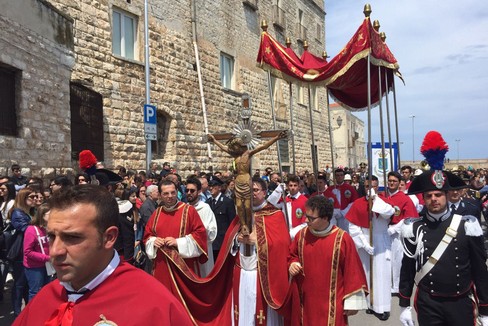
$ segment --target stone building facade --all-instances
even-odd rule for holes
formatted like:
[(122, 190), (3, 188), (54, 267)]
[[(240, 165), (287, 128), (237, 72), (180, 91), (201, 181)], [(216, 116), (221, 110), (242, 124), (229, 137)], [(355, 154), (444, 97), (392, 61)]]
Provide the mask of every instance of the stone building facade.
[(71, 70), (75, 61), (73, 51), (73, 20), (44, 1), (34, 0), (22, 0), (14, 1), (0, 0), (1, 11), (0, 16), (0, 174), (6, 174), (11, 164), (17, 162), (38, 176), (42, 172), (47, 177), (59, 173), (64, 173), (66, 168), (72, 167), (69, 101), (70, 97), (69, 83), (71, 78)]
[[(200, 60), (209, 133), (229, 132), (238, 120), (242, 94), (249, 94), (252, 101), (253, 119), (261, 130), (274, 129), (273, 125), (266, 72), (256, 66), (256, 58), (261, 35), (260, 22), (265, 19), (269, 25), (268, 31), (282, 43), (289, 37), (296, 52), (303, 52), (303, 41), (307, 39), (311, 53), (320, 55), (325, 48), (325, 19), (324, 2), (319, 0), (250, 0), (180, 1), (148, 0), (150, 68), (150, 103), (157, 107), (158, 140), (152, 142), (152, 160), (158, 162), (169, 161), (183, 176), (195, 170), (224, 170), (231, 166), (232, 160), (212, 145), (212, 159), (208, 156), (193, 39), (195, 35)], [(24, 166), (34, 166), (76, 168), (78, 151), (89, 148), (110, 168), (120, 165), (144, 170), (146, 162), (146, 142), (144, 137), (143, 106), (145, 102), (144, 31), (144, 0), (40, 0), (48, 2), (59, 12), (65, 13), (72, 23), (74, 62), (70, 80), (56, 81), (51, 78), (41, 78), (46, 85), (39, 92), (36, 102), (47, 101), (41, 115), (24, 118), (31, 123), (43, 126), (45, 141), (42, 145), (49, 149), (49, 155), (44, 159), (35, 151), (37, 145), (28, 141), (29, 134), (3, 137), (2, 151), (11, 152), (10, 156), (2, 158), (4, 166), (14, 161)], [(292, 85), (296, 160), (297, 169), (311, 169), (311, 132), (308, 105), (309, 99), (307, 86)], [(312, 119), (320, 167), (330, 162), (329, 138), (327, 131), (326, 92), (324, 88), (311, 88)], [(272, 79), (278, 129), (290, 129), (290, 98), (289, 86), (285, 81)], [(263, 168), (270, 166), (277, 169), (276, 150), (274, 146), (255, 157), (253, 168)], [(292, 165), (291, 146), (283, 144), (282, 158), (285, 168)], [(35, 52), (47, 61), (54, 60), (54, 54)], [(43, 34), (31, 35), (31, 43), (41, 43)], [(56, 133), (45, 127), (48, 121), (55, 121)], [(1, 61), (8, 64), (8, 58), (2, 53)], [(64, 58), (61, 53), (54, 53), (58, 57)], [(65, 64), (67, 74), (70, 66)]]
[(365, 131), (364, 122), (357, 117), (348, 110), (335, 103), (330, 104), (333, 133), (333, 140), (334, 162), (336, 166), (340, 166), (353, 168), (357, 168), (361, 162), (368, 163), (366, 152), (366, 142), (364, 137)]

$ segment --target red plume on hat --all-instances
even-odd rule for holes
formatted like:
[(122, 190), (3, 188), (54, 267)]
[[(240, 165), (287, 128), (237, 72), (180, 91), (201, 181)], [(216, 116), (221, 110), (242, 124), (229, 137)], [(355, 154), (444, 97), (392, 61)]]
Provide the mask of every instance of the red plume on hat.
[(80, 169), (81, 169), (91, 176), (95, 174), (96, 173), (96, 169), (97, 159), (93, 153), (89, 150), (84, 150), (79, 153), (79, 165)]
[(420, 151), (421, 151), (432, 170), (443, 170), (445, 156), (449, 149), (447, 144), (440, 133), (436, 131), (429, 131), (426, 135), (421, 146)]

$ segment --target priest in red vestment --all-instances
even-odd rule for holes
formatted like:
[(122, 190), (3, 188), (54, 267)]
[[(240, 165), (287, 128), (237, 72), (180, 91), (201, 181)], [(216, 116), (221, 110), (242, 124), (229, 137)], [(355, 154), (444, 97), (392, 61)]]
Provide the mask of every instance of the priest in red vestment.
[(163, 253), (164, 251), (171, 255), (177, 255), (181, 256), (188, 267), (198, 274), (199, 263), (204, 263), (207, 259), (207, 241), (206, 230), (195, 208), (191, 205), (177, 201), (177, 191), (176, 186), (171, 180), (163, 180), (159, 186), (162, 200), (162, 205), (152, 215), (146, 225), (144, 236), (144, 240), (148, 257), (153, 260), (153, 274), (155, 278), (165, 285), (174, 292), (172, 278), (168, 269), (168, 256)]
[(44, 287), (29, 303), (15, 321), (13, 325), (37, 326), (35, 325), (60, 326), (111, 325), (148, 325), (156, 323), (163, 325), (192, 325), (189, 316), (181, 304), (164, 286), (146, 273), (121, 261), (114, 247), (118, 232), (118, 206), (114, 196), (103, 187), (95, 185), (79, 185), (54, 194), (50, 202), (51, 209), (47, 226), (51, 261), (57, 273), (57, 279)]
[(316, 196), (309, 199), (306, 204), (305, 211), (308, 226), (298, 233), (291, 245), (289, 259), (289, 273), (297, 282), (300, 300), (300, 304), (294, 304), (292, 308), (301, 325), (347, 325), (348, 316), (356, 314), (358, 310), (367, 308), (366, 300), (367, 284), (363, 269), (353, 241), (349, 235), (344, 231), (330, 223), (333, 212), (333, 204), (322, 196)]
[(250, 236), (244, 236), (239, 233), (237, 237), (239, 248), (234, 276), (233, 294), (234, 302), (233, 312), (234, 318), (234, 325), (281, 325), (283, 318), (275, 311), (283, 305), (288, 289), (287, 259), (290, 242), (290, 237), (283, 212), (266, 201), (266, 183), (260, 178), (253, 178), (253, 207), (254, 225)]

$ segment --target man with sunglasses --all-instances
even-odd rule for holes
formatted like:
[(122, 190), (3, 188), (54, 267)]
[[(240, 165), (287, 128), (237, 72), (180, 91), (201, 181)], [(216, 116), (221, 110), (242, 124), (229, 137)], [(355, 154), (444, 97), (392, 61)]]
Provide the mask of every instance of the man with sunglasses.
[[(208, 204), (200, 200), (200, 198), (202, 187), (200, 180), (195, 177), (192, 177), (187, 180), (185, 189), (188, 202), (188, 204), (192, 205), (197, 211), (207, 232), (207, 245), (209, 249), (212, 247), (212, 243), (215, 239), (217, 235), (217, 224), (215, 216), (212, 210)], [(208, 250), (208, 261), (204, 263), (199, 264), (200, 271), (200, 276), (205, 277), (210, 273), (214, 265), (213, 250)]]
[(292, 307), (299, 316), (303, 325), (347, 325), (348, 316), (356, 314), (358, 310), (367, 308), (365, 296), (367, 289), (367, 285), (365, 275), (353, 241), (346, 232), (330, 223), (333, 213), (333, 203), (323, 196), (313, 196), (305, 203), (305, 215), (308, 225), (297, 234), (290, 248), (290, 255), (288, 260), (290, 276), (295, 278), (298, 286), (300, 304), (296, 304)]

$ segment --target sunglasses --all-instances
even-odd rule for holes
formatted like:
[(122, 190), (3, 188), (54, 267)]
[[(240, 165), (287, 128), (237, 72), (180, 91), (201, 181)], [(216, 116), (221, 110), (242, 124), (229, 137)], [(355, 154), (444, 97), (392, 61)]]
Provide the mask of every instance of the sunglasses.
[(196, 191), (196, 189), (188, 189), (187, 187), (186, 192), (187, 193), (195, 193)]
[(83, 182), (87, 181), (86, 180), (85, 178), (79, 178), (78, 181)]
[(40, 197), (37, 195), (29, 195), (28, 198), (31, 199), (37, 199)]

